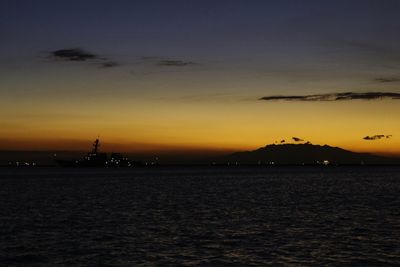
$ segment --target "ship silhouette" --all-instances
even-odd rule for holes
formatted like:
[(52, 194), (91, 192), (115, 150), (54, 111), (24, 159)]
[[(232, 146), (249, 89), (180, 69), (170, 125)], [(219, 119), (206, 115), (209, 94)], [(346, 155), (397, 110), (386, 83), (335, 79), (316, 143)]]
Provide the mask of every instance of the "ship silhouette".
[(142, 166), (144, 163), (137, 161), (132, 161), (125, 157), (120, 153), (111, 153), (109, 157), (106, 153), (100, 152), (100, 141), (98, 137), (93, 143), (92, 150), (88, 153), (84, 157), (80, 159), (72, 160), (54, 159), (60, 166), (67, 167), (127, 167)]

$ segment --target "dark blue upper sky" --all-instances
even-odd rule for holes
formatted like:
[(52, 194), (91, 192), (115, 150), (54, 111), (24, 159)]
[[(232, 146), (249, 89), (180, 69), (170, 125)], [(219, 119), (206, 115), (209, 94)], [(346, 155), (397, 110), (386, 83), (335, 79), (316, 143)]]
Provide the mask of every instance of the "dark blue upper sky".
[(63, 47), (80, 46), (103, 51), (119, 57), (160, 54), (192, 56), (209, 59), (217, 58), (254, 57), (266, 46), (332, 46), (340, 50), (352, 45), (390, 46), (397, 47), (400, 40), (399, 34), (400, 20), (398, 14), (400, 7), (400, 1), (219, 1), (62, 1), (2, 1), (0, 5), (0, 27), (2, 38), (2, 56), (28, 49), (50, 50)]
[[(203, 80), (206, 75), (211, 81), (216, 77), (242, 77), (238, 83), (254, 82), (262, 85), (262, 75), (281, 79), (314, 81), (323, 79), (332, 88), (332, 81), (351, 86), (357, 82), (396, 76), (400, 59), (400, 1), (373, 1), (358, 0), (348, 1), (149, 1), (27, 1), (15, 0), (0, 2), (0, 32), (2, 37), (0, 53), (0, 68), (6, 77), (17, 77), (24, 68), (46, 69), (63, 68), (62, 64), (48, 65), (53, 52), (62, 49), (80, 49), (117, 64), (125, 73), (135, 74), (137, 79), (146, 79), (148, 73), (160, 73), (154, 61), (171, 60), (185, 62), (180, 69)], [(277, 91), (294, 91), (290, 85), (272, 83)], [(309, 89), (316, 91), (325, 90), (322, 86)], [(28, 76), (37, 76), (33, 71)], [(295, 86), (301, 91), (304, 86)]]

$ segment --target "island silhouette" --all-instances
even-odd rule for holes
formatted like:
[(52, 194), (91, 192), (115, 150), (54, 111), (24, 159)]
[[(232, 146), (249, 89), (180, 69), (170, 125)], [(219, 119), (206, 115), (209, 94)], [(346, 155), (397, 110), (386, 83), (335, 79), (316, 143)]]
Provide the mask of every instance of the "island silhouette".
[(360, 165), (400, 164), (400, 158), (386, 157), (375, 155), (368, 153), (360, 153), (354, 152), (337, 147), (333, 147), (328, 145), (315, 145), (308, 142), (301, 144), (271, 144), (252, 151), (237, 152), (220, 158), (218, 162), (227, 162), (230, 164), (253, 164), (286, 165), (353, 165), (353, 164)]

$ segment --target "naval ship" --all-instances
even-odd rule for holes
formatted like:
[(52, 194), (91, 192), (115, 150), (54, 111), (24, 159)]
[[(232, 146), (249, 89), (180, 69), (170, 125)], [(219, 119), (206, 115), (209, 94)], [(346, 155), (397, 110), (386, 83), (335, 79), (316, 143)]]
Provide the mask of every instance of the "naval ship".
[(60, 166), (67, 167), (130, 167), (143, 165), (141, 162), (131, 161), (127, 158), (122, 156), (122, 154), (118, 153), (111, 153), (109, 158), (107, 153), (103, 153), (99, 151), (100, 143), (99, 137), (93, 143), (92, 149), (87, 155), (80, 159), (74, 160), (70, 160), (54, 159)]

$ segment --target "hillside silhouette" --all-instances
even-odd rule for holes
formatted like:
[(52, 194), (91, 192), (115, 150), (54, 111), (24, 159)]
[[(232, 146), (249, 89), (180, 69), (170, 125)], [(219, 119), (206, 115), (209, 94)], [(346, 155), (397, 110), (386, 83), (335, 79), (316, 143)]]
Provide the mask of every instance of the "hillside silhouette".
[(308, 143), (306, 144), (271, 144), (253, 151), (237, 152), (226, 156), (221, 159), (224, 162), (244, 164), (292, 164), (297, 165), (308, 164), (312, 165), (317, 164), (400, 164), (400, 158), (391, 158), (364, 153), (357, 153), (337, 147), (332, 147), (328, 145), (315, 145)]

